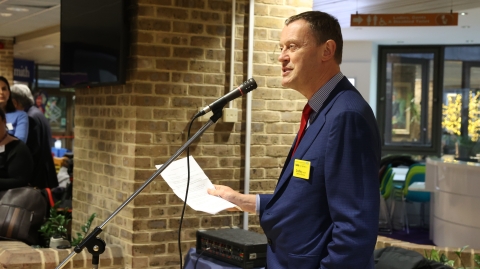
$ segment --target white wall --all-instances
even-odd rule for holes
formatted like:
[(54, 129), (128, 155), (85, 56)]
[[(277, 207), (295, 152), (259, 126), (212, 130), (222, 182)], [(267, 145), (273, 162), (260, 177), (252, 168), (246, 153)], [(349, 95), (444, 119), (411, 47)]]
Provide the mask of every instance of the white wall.
[(342, 73), (349, 78), (355, 78), (355, 86), (370, 105), (376, 114), (377, 79), (378, 45), (370, 41), (345, 41), (343, 49), (343, 58), (341, 66)]

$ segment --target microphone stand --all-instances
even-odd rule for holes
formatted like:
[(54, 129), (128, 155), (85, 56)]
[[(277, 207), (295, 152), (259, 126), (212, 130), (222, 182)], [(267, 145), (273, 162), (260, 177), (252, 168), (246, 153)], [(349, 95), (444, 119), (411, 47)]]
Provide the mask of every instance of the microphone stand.
[(55, 269), (62, 269), (74, 256), (82, 251), (86, 247), (89, 252), (93, 255), (92, 261), (93, 269), (98, 269), (99, 259), (99, 255), (103, 253), (106, 247), (105, 241), (97, 236), (101, 233), (104, 226), (114, 217), (141, 192), (162, 172), (179, 156), (201, 135), (222, 116), (223, 107), (213, 112), (213, 116), (211, 116), (209, 121), (201, 128), (173, 155), (140, 187), (111, 214), (102, 224), (98, 226), (80, 243), (74, 249)]

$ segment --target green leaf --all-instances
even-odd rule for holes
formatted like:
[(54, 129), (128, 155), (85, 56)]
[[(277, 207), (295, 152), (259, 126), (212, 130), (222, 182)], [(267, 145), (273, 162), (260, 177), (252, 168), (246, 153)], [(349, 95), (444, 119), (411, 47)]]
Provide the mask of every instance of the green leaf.
[(440, 261), (439, 259), (440, 262), (445, 264), (446, 263), (449, 261), (444, 253), (443, 252), (441, 256), (440, 257)]
[(431, 260), (436, 261), (440, 261), (440, 259), (438, 251), (436, 249), (432, 249), (431, 254)]
[(71, 245), (74, 246), (78, 245), (84, 238), (84, 236), (86, 236), (95, 217), (96, 217), (96, 213), (93, 213), (89, 218), (84, 225), (81, 226), (81, 230), (84, 234), (77, 232), (77, 237), (72, 237), (72, 240)]
[(463, 265), (464, 267), (463, 261), (461, 255), (464, 250), (469, 246), (467, 245), (463, 246), (459, 251), (455, 251), (455, 253), (458, 257), (460, 261), (461, 265)]
[(476, 254), (474, 254), (474, 262), (478, 265), (480, 265), (480, 255)]
[(425, 248), (424, 253), (424, 255), (426, 259), (430, 260), (430, 257), (427, 252)]

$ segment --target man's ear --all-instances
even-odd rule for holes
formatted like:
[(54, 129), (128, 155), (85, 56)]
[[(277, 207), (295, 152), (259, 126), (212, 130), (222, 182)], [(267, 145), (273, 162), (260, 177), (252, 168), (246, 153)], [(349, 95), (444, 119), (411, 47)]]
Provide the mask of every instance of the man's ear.
[(331, 40), (327, 40), (324, 45), (325, 46), (324, 48), (322, 57), (324, 61), (329, 60), (334, 57), (336, 49), (336, 45), (335, 41)]

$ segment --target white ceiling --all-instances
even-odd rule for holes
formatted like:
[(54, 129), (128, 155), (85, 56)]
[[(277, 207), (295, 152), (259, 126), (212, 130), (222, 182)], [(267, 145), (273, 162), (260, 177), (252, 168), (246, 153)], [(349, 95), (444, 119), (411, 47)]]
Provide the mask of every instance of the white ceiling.
[[(31, 60), (41, 64), (59, 64), (60, 52), (60, 0), (0, 0), (0, 38), (15, 38), (14, 53), (14, 57), (22, 59)], [(25, 11), (8, 10), (12, 8), (23, 8)]]
[[(338, 18), (342, 27), (344, 40), (372, 41), (379, 44), (469, 44), (473, 43), (480, 44), (480, 0), (314, 0), (314, 9), (330, 13)], [(60, 0), (0, 0), (0, 38), (15, 38), (14, 53), (15, 58), (32, 60), (40, 64), (59, 64), (60, 38)], [(432, 27), (350, 27), (350, 15), (357, 13), (431, 13), (450, 12), (450, 9), (454, 12), (467, 12), (467, 16), (459, 16), (459, 26)], [(23, 11), (8, 10), (9, 7), (19, 7), (29, 10)], [(6, 18), (5, 14), (12, 14)]]

